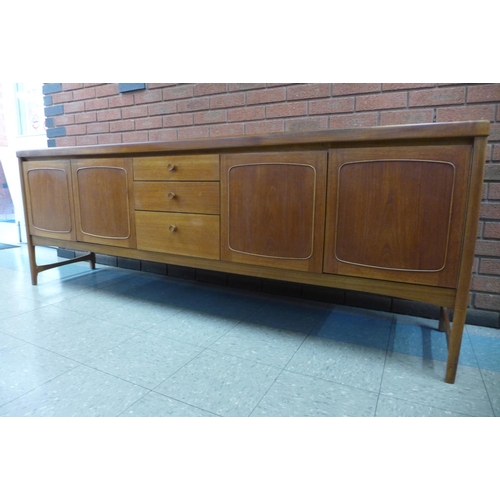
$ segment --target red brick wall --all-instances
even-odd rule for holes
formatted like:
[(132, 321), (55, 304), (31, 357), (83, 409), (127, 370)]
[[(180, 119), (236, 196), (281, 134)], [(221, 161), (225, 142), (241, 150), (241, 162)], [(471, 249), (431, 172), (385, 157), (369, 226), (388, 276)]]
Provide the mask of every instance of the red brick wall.
[(500, 309), (500, 84), (443, 84), (429, 83), (407, 84), (389, 83), (247, 84), (230, 83), (166, 84), (146, 84), (146, 90), (120, 93), (118, 83), (46, 84), (47, 126), (50, 146), (67, 146), (150, 141), (166, 141), (208, 137), (345, 128), (364, 126), (485, 119), (491, 122), (482, 209), (470, 306), (495, 316), (497, 322)]

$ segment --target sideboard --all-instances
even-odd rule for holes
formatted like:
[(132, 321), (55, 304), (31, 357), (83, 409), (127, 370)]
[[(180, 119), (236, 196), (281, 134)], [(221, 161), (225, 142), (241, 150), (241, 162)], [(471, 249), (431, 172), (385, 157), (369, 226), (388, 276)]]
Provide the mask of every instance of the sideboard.
[[(286, 281), (374, 293), (433, 304), (440, 307), (439, 330), (446, 333), (449, 349), (445, 381), (454, 384), (467, 311), (482, 189), (489, 123), (484, 121), (409, 125), (168, 142), (56, 148), (18, 152), (27, 228), (32, 283), (36, 286), (38, 273), (57, 266), (88, 259), (94, 269), (96, 253)], [(62, 247), (87, 252), (83, 257), (46, 265), (36, 265), (35, 245)], [(453, 309), (453, 324), (449, 318), (448, 309)]]

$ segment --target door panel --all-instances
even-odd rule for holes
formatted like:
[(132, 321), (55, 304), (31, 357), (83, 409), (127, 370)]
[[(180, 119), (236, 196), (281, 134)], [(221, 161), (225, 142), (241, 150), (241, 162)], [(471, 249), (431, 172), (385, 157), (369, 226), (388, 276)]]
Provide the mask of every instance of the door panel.
[(136, 242), (134, 221), (133, 217), (132, 168), (131, 159), (101, 159), (97, 160), (80, 160), (72, 161), (73, 181), (78, 240), (124, 247), (135, 247)]
[(325, 253), (325, 272), (392, 280), (453, 287), (456, 282), (460, 256), (464, 221), (459, 218), (465, 207), (470, 148), (466, 146), (424, 146), (418, 147), (404, 147), (331, 150), (330, 154)]
[(222, 260), (316, 272), (321, 272), (325, 196), (326, 152), (301, 152), (297, 153), (263, 153), (228, 155), (222, 156)]
[(23, 172), (26, 189), (27, 215), (29, 231), (31, 235), (44, 236), (69, 241), (76, 240), (72, 198), (70, 161), (60, 160), (58, 161), (28, 161), (23, 163)]

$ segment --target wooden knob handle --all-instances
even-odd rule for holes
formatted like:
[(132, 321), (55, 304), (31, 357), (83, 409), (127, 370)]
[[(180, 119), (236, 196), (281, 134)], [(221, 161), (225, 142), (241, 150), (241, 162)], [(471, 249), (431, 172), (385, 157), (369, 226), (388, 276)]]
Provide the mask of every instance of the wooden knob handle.
[(177, 168), (175, 164), (168, 164), (167, 169), (168, 167), (168, 170), (172, 172), (176, 170), (176, 168)]
[(169, 192), (167, 196), (169, 200), (170, 199), (171, 200), (175, 198), (176, 196), (177, 195), (173, 192)]
[(171, 225), (170, 224), (169, 229), (171, 232), (175, 232), (177, 229), (178, 228), (174, 225)]

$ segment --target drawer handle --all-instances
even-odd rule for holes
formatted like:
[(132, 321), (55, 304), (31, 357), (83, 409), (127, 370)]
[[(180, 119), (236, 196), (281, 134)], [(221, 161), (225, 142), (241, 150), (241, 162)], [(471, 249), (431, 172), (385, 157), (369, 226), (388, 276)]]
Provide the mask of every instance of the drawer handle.
[(176, 170), (177, 168), (178, 167), (174, 164), (168, 164), (168, 167), (167, 165), (168, 170), (172, 172)]
[(169, 192), (167, 196), (169, 200), (171, 200), (175, 198), (176, 196), (177, 195), (173, 192)]
[(170, 224), (169, 229), (172, 232), (176, 232), (177, 230), (177, 226), (173, 225), (171, 225)]

